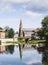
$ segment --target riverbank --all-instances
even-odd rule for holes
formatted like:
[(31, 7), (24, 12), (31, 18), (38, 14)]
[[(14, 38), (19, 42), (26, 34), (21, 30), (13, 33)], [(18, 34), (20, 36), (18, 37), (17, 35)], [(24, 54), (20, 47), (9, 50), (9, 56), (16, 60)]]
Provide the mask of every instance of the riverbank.
[(47, 41), (45, 40), (31, 40), (30, 39), (29, 44), (34, 44), (41, 43), (45, 43)]
[[(31, 44), (42, 43), (46, 43), (48, 41), (44, 40), (29, 40), (28, 43)], [(24, 41), (22, 40), (18, 40), (20, 41), (8, 41), (5, 43), (13, 43), (20, 44), (21, 43), (22, 45)]]
[(48, 42), (45, 40), (29, 40), (26, 44), (25, 40), (20, 40), (16, 41), (12, 40), (14, 41), (5, 41), (7, 42), (2, 44), (1, 42), (1, 45), (10, 45), (19, 44), (23, 44), (34, 45), (41, 44), (46, 45), (44, 44)]

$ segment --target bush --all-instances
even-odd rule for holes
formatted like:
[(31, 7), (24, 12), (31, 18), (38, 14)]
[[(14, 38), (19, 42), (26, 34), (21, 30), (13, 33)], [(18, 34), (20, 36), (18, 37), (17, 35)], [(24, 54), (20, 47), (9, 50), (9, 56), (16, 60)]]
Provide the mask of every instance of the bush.
[(0, 46), (1, 44), (1, 39), (0, 41)]

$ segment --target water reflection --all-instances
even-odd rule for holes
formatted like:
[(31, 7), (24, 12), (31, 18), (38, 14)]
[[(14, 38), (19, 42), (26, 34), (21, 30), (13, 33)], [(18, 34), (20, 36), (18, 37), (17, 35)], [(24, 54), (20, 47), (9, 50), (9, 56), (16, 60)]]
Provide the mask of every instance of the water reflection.
[(39, 48), (37, 49), (39, 53), (42, 53), (42, 61), (43, 65), (48, 65), (48, 45), (42, 48)]
[(22, 45), (19, 44), (19, 48), (20, 58), (22, 61)]
[(42, 55), (45, 49), (45, 47), (39, 47), (41, 48), (37, 48), (37, 50), (39, 54), (42, 53)]
[[(13, 63), (14, 61), (15, 65), (19, 65), (20, 64), (20, 65), (42, 65), (43, 64), (43, 65), (48, 65), (48, 47), (37, 48), (36, 49), (31, 46), (31, 47), (29, 46), (29, 48), (28, 47), (24, 47), (24, 45), (21, 45), (19, 44), (18, 46), (15, 46), (15, 45), (4, 46), (5, 49), (5, 52), (4, 53), (7, 55), (8, 54), (10, 53), (13, 56), (9, 57), (8, 59), (10, 59), (10, 62)], [(9, 60), (8, 61), (6, 60), (7, 59), (7, 57), (5, 58), (5, 56), (4, 56), (4, 60), (5, 62), (4, 63), (6, 63), (6, 62), (8, 63), (9, 62)], [(0, 62), (1, 62), (1, 58), (3, 60), (2, 58), (3, 58), (3, 56), (1, 57), (1, 55), (0, 55)], [(20, 60), (19, 60), (19, 56), (20, 56)], [(20, 60), (22, 60), (22, 62)], [(12, 65), (14, 65), (14, 64), (12, 64)], [(4, 64), (1, 64), (4, 65)], [(24, 55), (22, 56), (22, 55)], [(17, 60), (15, 61), (15, 60)], [(3, 61), (2, 62), (3, 63)], [(24, 62), (22, 63), (22, 62)], [(15, 54), (14, 53), (15, 53)], [(11, 64), (10, 65), (11, 65)]]
[(46, 47), (43, 53), (42, 61), (44, 65), (48, 65), (48, 47)]
[(3, 53), (5, 50), (5, 46), (0, 46), (0, 53)]
[(8, 53), (13, 54), (14, 52), (14, 45), (8, 45), (10, 46), (6, 46), (6, 53)]

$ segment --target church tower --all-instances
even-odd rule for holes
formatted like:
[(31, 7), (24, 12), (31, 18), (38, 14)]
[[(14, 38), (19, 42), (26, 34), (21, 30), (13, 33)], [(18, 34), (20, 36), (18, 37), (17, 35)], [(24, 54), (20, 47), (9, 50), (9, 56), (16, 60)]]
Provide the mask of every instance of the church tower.
[(19, 37), (21, 37), (22, 39), (23, 35), (22, 24), (22, 20), (20, 18), (20, 22), (19, 31)]

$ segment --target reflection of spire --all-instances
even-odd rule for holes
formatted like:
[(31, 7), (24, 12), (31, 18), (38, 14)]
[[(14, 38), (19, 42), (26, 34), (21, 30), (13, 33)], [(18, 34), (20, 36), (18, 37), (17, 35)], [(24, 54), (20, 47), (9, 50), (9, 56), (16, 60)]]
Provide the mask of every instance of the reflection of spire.
[(22, 20), (20, 18), (20, 22), (19, 31), (19, 37), (23, 37), (23, 33), (22, 26)]
[(22, 61), (22, 45), (19, 44), (19, 46), (20, 58)]

